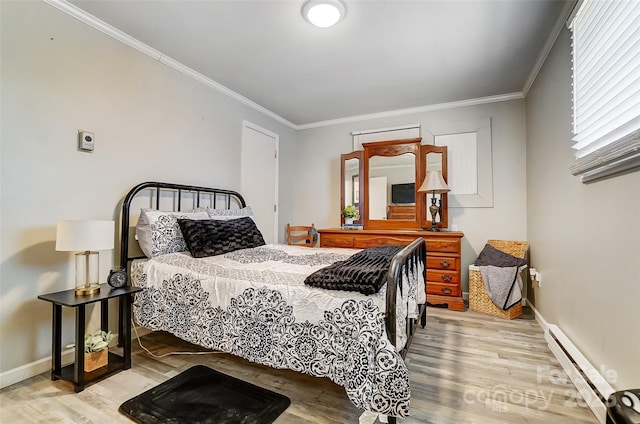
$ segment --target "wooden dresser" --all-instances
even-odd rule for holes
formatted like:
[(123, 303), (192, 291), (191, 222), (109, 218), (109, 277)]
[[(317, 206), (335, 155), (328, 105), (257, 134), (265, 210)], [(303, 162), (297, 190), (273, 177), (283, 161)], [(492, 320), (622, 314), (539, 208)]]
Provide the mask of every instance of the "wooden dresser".
[(427, 301), (432, 306), (447, 306), (450, 310), (464, 311), (464, 305), (461, 286), (461, 239), (465, 235), (461, 232), (440, 231), (436, 232), (417, 230), (395, 230), (389, 229), (367, 230), (320, 229), (320, 247), (366, 248), (384, 245), (400, 245), (407, 244), (420, 237), (424, 238), (426, 245), (427, 287)]

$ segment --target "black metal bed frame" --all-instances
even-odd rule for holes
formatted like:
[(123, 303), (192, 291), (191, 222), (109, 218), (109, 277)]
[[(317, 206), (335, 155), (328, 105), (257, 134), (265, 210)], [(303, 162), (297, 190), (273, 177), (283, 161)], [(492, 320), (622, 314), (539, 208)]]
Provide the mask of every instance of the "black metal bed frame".
[(163, 182), (145, 182), (135, 186), (128, 192), (123, 201), (121, 221), (121, 235), (120, 266), (126, 269), (129, 262), (135, 259), (145, 258), (143, 256), (129, 257), (130, 208), (133, 200), (137, 194), (144, 190), (155, 190), (156, 208), (160, 204), (161, 194), (164, 192), (172, 192), (177, 195), (177, 205), (173, 211), (181, 211), (183, 193), (188, 193), (195, 194), (196, 198), (196, 207), (200, 206), (202, 194), (207, 194), (212, 200), (212, 207), (215, 208), (219, 197), (226, 199), (225, 209), (230, 209), (232, 200), (235, 200), (240, 207), (246, 207), (245, 199), (237, 192), (232, 190), (220, 189)]
[[(414, 268), (418, 263), (422, 262), (423, 264), (421, 273), (426, 285), (426, 263), (424, 263), (426, 256), (426, 246), (423, 238), (418, 238), (397, 253), (394, 257), (389, 269), (387, 280), (385, 318), (385, 325), (388, 338), (395, 347), (396, 343), (396, 301), (398, 289), (402, 290), (402, 277), (403, 271), (406, 276), (411, 272), (417, 275), (419, 270)], [(418, 320), (423, 328), (426, 326), (426, 303), (419, 306), (418, 318), (406, 318), (406, 335), (407, 339), (404, 348), (399, 352), (403, 358), (405, 358), (413, 336), (417, 328)]]
[[(238, 192), (230, 190), (161, 182), (145, 182), (135, 186), (128, 192), (123, 201), (121, 221), (121, 235), (120, 266), (126, 269), (130, 261), (145, 257), (143, 256), (129, 257), (129, 241), (131, 204), (135, 197), (143, 190), (155, 190), (155, 206), (159, 206), (162, 193), (169, 192), (177, 196), (177, 204), (172, 211), (181, 211), (183, 193), (189, 193), (195, 196), (195, 207), (200, 206), (201, 196), (206, 194), (212, 201), (212, 205), (215, 209), (219, 197), (226, 200), (224, 208), (231, 209), (232, 200), (241, 207), (247, 206), (245, 200)], [(419, 262), (423, 262), (422, 271), (423, 278), (426, 283), (426, 247), (423, 238), (418, 238), (395, 255), (388, 272), (387, 281), (385, 317), (385, 328), (390, 341), (395, 347), (397, 334), (396, 321), (396, 303), (398, 290), (403, 291), (403, 273), (406, 277), (411, 271), (416, 275), (419, 270), (414, 268)], [(411, 341), (419, 320), (422, 327), (426, 326), (426, 305), (419, 305), (419, 313), (417, 318), (407, 318), (406, 333), (407, 340), (403, 349), (399, 353), (405, 359)], [(392, 424), (396, 423), (395, 417), (388, 417), (388, 422)]]

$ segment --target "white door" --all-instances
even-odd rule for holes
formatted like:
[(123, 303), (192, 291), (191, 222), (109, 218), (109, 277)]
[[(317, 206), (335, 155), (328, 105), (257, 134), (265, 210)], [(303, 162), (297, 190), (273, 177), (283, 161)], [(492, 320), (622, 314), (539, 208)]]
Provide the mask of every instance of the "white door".
[(387, 177), (369, 177), (369, 220), (383, 220), (387, 218)]
[(277, 243), (278, 225), (277, 215), (278, 183), (278, 145), (279, 139), (278, 135), (251, 123), (243, 120), (241, 164), (241, 192), (247, 203), (252, 209), (255, 221), (264, 238), (266, 243)]

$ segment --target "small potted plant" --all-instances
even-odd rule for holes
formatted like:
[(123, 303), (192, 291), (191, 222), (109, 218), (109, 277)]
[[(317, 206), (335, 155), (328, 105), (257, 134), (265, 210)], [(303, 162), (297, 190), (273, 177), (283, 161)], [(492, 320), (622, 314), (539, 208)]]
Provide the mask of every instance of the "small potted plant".
[(353, 205), (348, 205), (342, 210), (342, 214), (345, 219), (345, 224), (353, 224), (353, 221), (359, 219), (359, 212), (357, 208)]
[(94, 370), (107, 365), (108, 363), (108, 346), (114, 336), (111, 331), (107, 332), (98, 329), (96, 332), (87, 334), (84, 341), (85, 361), (85, 372), (90, 372)]

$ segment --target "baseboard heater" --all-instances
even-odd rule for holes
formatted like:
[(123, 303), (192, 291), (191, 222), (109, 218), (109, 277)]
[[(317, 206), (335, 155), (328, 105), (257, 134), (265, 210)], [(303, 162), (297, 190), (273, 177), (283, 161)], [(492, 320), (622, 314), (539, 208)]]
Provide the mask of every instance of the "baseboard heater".
[(549, 325), (545, 335), (549, 348), (560, 363), (564, 371), (575, 386), (585, 402), (590, 408), (600, 422), (600, 423), (605, 424), (607, 411), (606, 406), (607, 399), (614, 391), (601, 374), (581, 353), (577, 348), (560, 329), (555, 325)]

